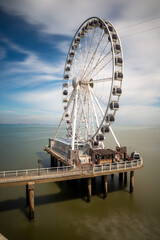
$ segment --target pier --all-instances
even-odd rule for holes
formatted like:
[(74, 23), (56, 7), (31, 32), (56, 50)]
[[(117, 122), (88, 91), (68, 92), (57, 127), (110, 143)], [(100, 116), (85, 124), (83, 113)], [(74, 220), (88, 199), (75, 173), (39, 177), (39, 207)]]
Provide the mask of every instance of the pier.
[[(104, 198), (108, 197), (107, 196), (107, 175), (113, 175), (119, 173), (119, 178), (121, 182), (124, 174), (124, 182), (128, 181), (127, 180), (127, 172), (130, 172), (130, 192), (133, 192), (134, 186), (134, 171), (139, 169), (143, 167), (143, 159), (130, 161), (126, 161), (114, 163), (100, 164), (96, 165), (96, 164), (88, 166), (83, 165), (78, 167), (73, 165), (68, 166), (52, 167), (48, 168), (26, 169), (22, 170), (4, 171), (0, 171), (0, 187), (18, 186), (22, 185), (26, 186), (26, 206), (29, 206), (29, 215), (30, 219), (34, 219), (34, 188), (35, 184), (45, 183), (50, 182), (57, 182), (70, 180), (81, 179), (88, 179), (87, 182), (88, 195), (87, 200), (90, 201), (92, 193), (91, 192), (91, 179), (102, 175), (103, 180)], [(58, 161), (55, 158), (54, 161)]]

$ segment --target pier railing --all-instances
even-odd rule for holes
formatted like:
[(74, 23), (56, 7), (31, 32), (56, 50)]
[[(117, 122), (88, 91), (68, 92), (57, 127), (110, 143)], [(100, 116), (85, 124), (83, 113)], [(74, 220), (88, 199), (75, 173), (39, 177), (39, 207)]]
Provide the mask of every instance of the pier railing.
[(0, 183), (27, 181), (43, 179), (51, 178), (55, 178), (68, 176), (89, 175), (89, 174), (93, 175), (104, 174), (104, 173), (108, 174), (111, 172), (115, 172), (134, 170), (143, 165), (143, 158), (136, 160), (119, 162), (115, 163), (108, 163), (104, 164), (92, 165), (88, 166), (82, 165), (80, 167), (72, 165), (70, 166), (64, 166), (58, 167), (44, 168), (30, 169), (20, 170), (4, 171), (0, 171)]
[(13, 177), (30, 176), (40, 175), (47, 174), (51, 174), (49, 173), (55, 174), (61, 172), (61, 173), (64, 172), (68, 172), (74, 169), (74, 166), (73, 165), (71, 166), (56, 167), (44, 168), (29, 169), (19, 170), (2, 171), (0, 171), (0, 179), (2, 178)]

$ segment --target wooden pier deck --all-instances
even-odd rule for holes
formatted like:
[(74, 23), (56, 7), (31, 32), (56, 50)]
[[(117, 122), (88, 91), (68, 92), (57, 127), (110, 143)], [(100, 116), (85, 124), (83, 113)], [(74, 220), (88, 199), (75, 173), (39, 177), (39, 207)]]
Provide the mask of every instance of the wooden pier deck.
[(130, 192), (133, 192), (134, 186), (134, 171), (143, 167), (143, 160), (142, 158), (138, 160), (120, 162), (95, 165), (86, 166), (82, 165), (80, 167), (71, 165), (69, 166), (54, 167), (48, 168), (26, 169), (22, 170), (4, 171), (0, 171), (0, 187), (4, 187), (24, 185), (26, 186), (26, 202), (29, 207), (29, 218), (32, 219), (34, 218), (34, 188), (35, 184), (51, 182), (57, 182), (70, 180), (81, 179), (85, 178), (87, 181), (88, 194), (87, 198), (89, 202), (91, 199), (91, 178), (94, 178), (98, 176), (102, 176), (104, 187), (104, 198), (106, 198), (108, 189), (107, 184), (107, 175), (119, 173), (119, 179), (123, 179), (123, 172), (124, 174), (124, 181), (127, 182), (127, 172), (131, 171), (130, 172)]
[(85, 178), (91, 178), (99, 176), (108, 175), (117, 173), (121, 173), (130, 171), (134, 171), (143, 167), (143, 160), (141, 159), (139, 160), (129, 161), (116, 163), (100, 164), (99, 165), (75, 167), (73, 165), (71, 166), (54, 167), (48, 168), (27, 169), (23, 170), (3, 171), (0, 172), (0, 187), (14, 186), (21, 185), (25, 185), (30, 181), (35, 183), (36, 184), (40, 183), (53, 182), (63, 181), (70, 180)]

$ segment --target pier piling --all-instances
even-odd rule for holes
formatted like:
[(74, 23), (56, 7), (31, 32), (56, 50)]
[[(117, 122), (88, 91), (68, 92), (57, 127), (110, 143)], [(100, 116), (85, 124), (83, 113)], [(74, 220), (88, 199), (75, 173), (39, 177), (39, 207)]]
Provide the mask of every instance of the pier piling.
[(30, 206), (29, 205), (29, 196), (28, 187), (28, 183), (26, 186), (26, 207)]
[(34, 182), (29, 182), (27, 185), (28, 192), (28, 196), (29, 208), (29, 219), (34, 219)]
[(55, 167), (54, 166), (55, 157), (51, 155), (51, 167)]
[(122, 182), (123, 180), (123, 172), (121, 173), (119, 173), (119, 181)]
[(91, 201), (91, 178), (88, 178), (87, 181), (88, 189), (88, 193), (87, 200), (88, 202)]
[(130, 193), (132, 193), (134, 189), (134, 171), (130, 171)]
[(104, 177), (103, 175), (104, 185), (103, 194), (103, 198), (106, 199), (107, 197), (108, 188), (107, 179), (107, 175), (105, 175)]
[(127, 182), (127, 172), (124, 172), (124, 183), (126, 186)]

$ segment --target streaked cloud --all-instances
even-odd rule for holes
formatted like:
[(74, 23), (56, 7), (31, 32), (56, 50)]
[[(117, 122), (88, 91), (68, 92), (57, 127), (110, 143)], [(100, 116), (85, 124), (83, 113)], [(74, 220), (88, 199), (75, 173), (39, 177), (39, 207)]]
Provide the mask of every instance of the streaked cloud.
[(0, 60), (3, 60), (6, 56), (6, 52), (5, 48), (1, 47), (0, 48)]
[[(7, 60), (7, 48), (0, 46), (0, 57), (2, 69), (1, 72), (2, 85), (5, 89), (13, 87), (13, 89), (22, 89), (12, 93), (3, 93), (5, 98), (18, 104), (24, 104), (28, 113), (21, 116), (21, 108), (17, 109), (14, 120), (13, 118), (14, 110), (12, 113), (12, 118), (9, 118), (10, 111), (5, 113), (8, 114), (8, 121), (18, 121), (19, 118), (22, 121), (34, 122), (39, 117), (41, 123), (47, 122), (47, 114), (49, 123), (53, 121), (53, 115), (60, 117), (62, 113), (61, 98), (61, 82), (65, 59), (70, 43), (67, 37), (72, 38), (81, 23), (89, 17), (96, 16), (110, 20), (119, 32), (124, 52), (125, 69), (124, 73), (123, 92), (120, 102), (120, 109), (117, 114), (117, 124), (130, 122), (144, 124), (157, 124), (160, 120), (159, 108), (157, 105), (160, 95), (159, 91), (160, 87), (160, 72), (159, 68), (160, 62), (159, 53), (160, 23), (160, 19), (155, 19), (138, 25), (134, 24), (150, 18), (159, 17), (160, 1), (156, 0), (126, 1), (128, 0), (116, 1), (97, 0), (93, 1), (89, 0), (76, 1), (68, 0), (54, 1), (50, 0), (34, 1), (29, 0), (25, 1), (17, 0), (12, 0), (12, 5), (10, 0), (0, 1), (0, 5), (4, 11), (12, 15), (20, 17), (33, 27), (34, 25), (36, 31), (47, 41), (49, 37), (54, 37), (62, 34), (62, 39), (54, 40), (52, 44), (52, 48), (55, 55), (55, 61), (46, 61), (43, 57), (28, 46), (22, 46), (6, 36), (0, 34), (0, 41), (10, 49), (18, 53), (24, 54), (24, 59), (11, 61)], [(39, 111), (37, 115), (29, 110)], [(130, 29), (124, 27), (131, 25)], [(7, 118), (5, 114), (4, 122)], [(152, 118), (154, 113), (154, 121)], [(57, 56), (60, 56), (57, 61)]]
[(12, 5), (10, 0), (5, 1), (1, 0), (0, 5), (7, 11), (15, 15), (21, 16), (29, 23), (37, 25), (41, 31), (50, 34), (54, 34), (73, 35), (75, 31), (81, 23), (89, 17), (94, 16), (98, 16), (103, 18), (107, 18), (106, 17), (114, 22), (118, 22), (121, 26), (121, 22), (127, 24), (136, 20), (136, 21), (147, 17), (148, 18), (151, 16), (159, 15), (160, 4), (159, 0), (140, 0), (142, 1), (137, 0), (133, 1), (124, 0), (118, 1), (120, 0), (108, 0), (106, 3), (106, 0), (94, 0), (96, 1), (88, 0), (73, 0), (60, 0), (62, 1), (54, 0), (56, 1), (48, 0), (33, 0), (23, 0), (25, 1), (17, 0), (12, 0)]

